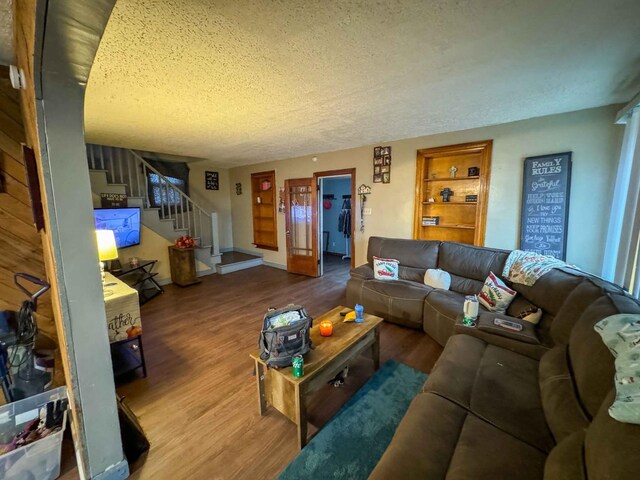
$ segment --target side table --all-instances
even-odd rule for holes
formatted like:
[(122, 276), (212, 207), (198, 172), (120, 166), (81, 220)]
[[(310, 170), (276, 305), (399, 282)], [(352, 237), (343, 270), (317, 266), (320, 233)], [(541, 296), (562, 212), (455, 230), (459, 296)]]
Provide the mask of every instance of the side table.
[(121, 271), (110, 272), (115, 276), (123, 281), (130, 286), (138, 291), (140, 306), (152, 298), (164, 292), (164, 289), (156, 282), (155, 277), (159, 272), (152, 272), (157, 260), (140, 260), (137, 266), (132, 266), (127, 263), (123, 264)]

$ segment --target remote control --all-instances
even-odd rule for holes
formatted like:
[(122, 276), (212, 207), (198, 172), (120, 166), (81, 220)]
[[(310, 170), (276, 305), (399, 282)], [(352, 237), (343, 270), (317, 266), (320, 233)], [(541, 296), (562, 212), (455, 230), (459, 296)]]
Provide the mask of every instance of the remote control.
[(522, 331), (523, 327), (524, 326), (518, 323), (509, 321), (502, 319), (497, 318), (495, 319), (494, 320), (494, 324), (503, 328), (512, 330), (517, 331)]

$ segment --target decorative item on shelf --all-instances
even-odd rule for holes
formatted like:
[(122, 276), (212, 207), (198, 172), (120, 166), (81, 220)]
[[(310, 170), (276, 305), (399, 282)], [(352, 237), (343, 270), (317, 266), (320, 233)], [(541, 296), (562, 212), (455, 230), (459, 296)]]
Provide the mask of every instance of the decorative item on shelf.
[(456, 173), (458, 169), (453, 165), (449, 168), (450, 178), (456, 178)]
[(175, 246), (180, 249), (193, 248), (197, 245), (195, 241), (192, 237), (188, 236), (182, 236), (175, 240)]
[(217, 172), (209, 171), (205, 171), (205, 188), (208, 190), (219, 190), (219, 173)]
[(454, 193), (450, 188), (446, 187), (439, 193), (443, 198), (443, 202), (448, 202), (450, 201), (450, 197), (454, 195)]
[(360, 230), (363, 234), (365, 230), (364, 217), (364, 207), (367, 197), (367, 195), (371, 194), (371, 187), (364, 184), (361, 184), (358, 188), (358, 194), (360, 197)]
[(422, 225), (425, 226), (430, 226), (439, 225), (439, 221), (440, 217), (438, 216), (423, 216), (422, 219)]
[(468, 176), (471, 177), (478, 176), (480, 175), (480, 171), (479, 167), (472, 167), (468, 168)]
[(271, 183), (270, 181), (266, 179), (261, 182), (261, 190), (263, 191), (267, 191), (271, 189)]
[(236, 183), (235, 185), (236, 191), (236, 195), (242, 195), (242, 184), (240, 183)]
[(262, 200), (260, 196), (257, 196), (256, 198), (256, 202), (257, 204), (261, 204), (262, 202)]
[(435, 201), (436, 201), (434, 197), (429, 197), (427, 200), (428, 203), (435, 203)]
[(139, 258), (134, 256), (129, 258), (129, 265), (132, 267), (138, 267), (140, 262), (140, 260)]
[(104, 291), (104, 297), (109, 296), (113, 294), (113, 291), (105, 289), (105, 262), (117, 259), (118, 255), (115, 237), (113, 230), (96, 230), (96, 236), (98, 247), (98, 253), (100, 265), (101, 279)]
[(466, 195), (465, 198), (465, 202), (473, 203), (477, 202), (478, 198), (478, 195)]
[(390, 183), (391, 152), (391, 146), (379, 146), (374, 148), (374, 153), (373, 162), (374, 168), (373, 183)]
[(332, 321), (328, 320), (324, 320), (320, 322), (320, 332), (321, 336), (327, 337), (332, 335), (333, 328), (333, 324)]

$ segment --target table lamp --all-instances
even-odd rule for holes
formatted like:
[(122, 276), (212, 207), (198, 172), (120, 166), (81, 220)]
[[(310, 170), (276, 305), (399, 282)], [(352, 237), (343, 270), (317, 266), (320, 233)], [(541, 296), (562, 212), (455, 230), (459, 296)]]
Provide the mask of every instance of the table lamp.
[[(100, 264), (100, 269), (103, 288), (104, 290), (105, 282), (105, 262), (119, 258), (118, 255), (114, 232), (110, 230), (96, 230), (96, 234)], [(112, 292), (105, 290), (104, 291), (105, 296), (112, 294)]]

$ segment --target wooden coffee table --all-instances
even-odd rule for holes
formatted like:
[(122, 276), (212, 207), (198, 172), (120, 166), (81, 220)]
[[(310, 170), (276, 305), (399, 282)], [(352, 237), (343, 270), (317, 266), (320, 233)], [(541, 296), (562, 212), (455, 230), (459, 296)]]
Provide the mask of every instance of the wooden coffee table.
[[(364, 313), (364, 323), (349, 322), (344, 324), (340, 311), (352, 309), (340, 306), (313, 320), (315, 325), (310, 332), (313, 349), (304, 356), (304, 377), (295, 379), (292, 374), (292, 367), (278, 369), (268, 368), (260, 358), (257, 351), (250, 355), (255, 362), (260, 415), (264, 415), (268, 404), (283, 414), (297, 425), (298, 441), (300, 449), (307, 444), (307, 430), (306, 401), (307, 395), (323, 386), (341, 371), (357, 356), (368, 350), (374, 363), (375, 370), (379, 369), (379, 327), (384, 319)], [(331, 320), (333, 324), (333, 334), (329, 337), (321, 337), (318, 324), (325, 320)]]

